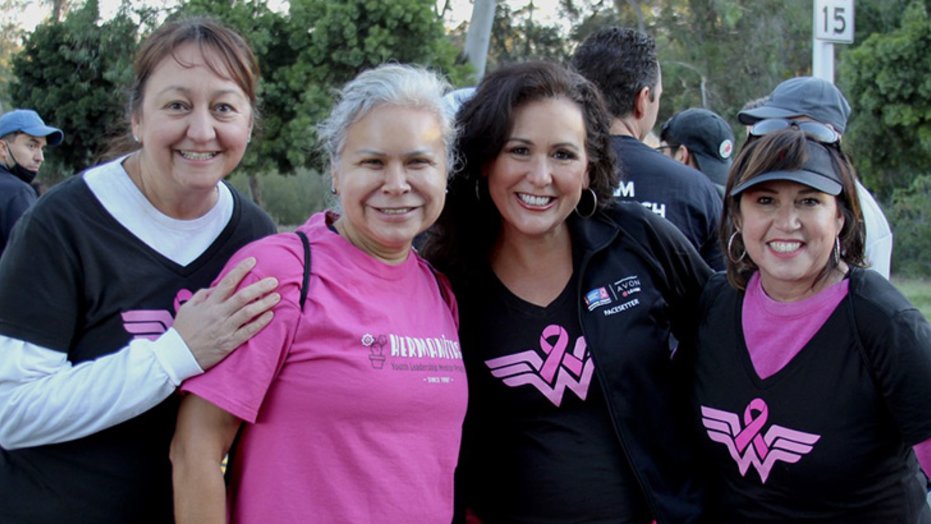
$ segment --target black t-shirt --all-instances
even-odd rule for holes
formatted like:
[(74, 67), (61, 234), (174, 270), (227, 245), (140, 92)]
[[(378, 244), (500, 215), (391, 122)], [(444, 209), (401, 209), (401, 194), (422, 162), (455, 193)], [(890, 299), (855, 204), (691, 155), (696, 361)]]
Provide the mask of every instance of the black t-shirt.
[(910, 446), (931, 437), (931, 329), (923, 318), (887, 281), (870, 271), (853, 270), (848, 294), (818, 332), (784, 368), (764, 380), (755, 373), (744, 339), (741, 320), (743, 294), (730, 287), (721, 273), (712, 278), (705, 290), (695, 372), (694, 414), (698, 438), (704, 449), (712, 482), (711, 499), (714, 522), (930, 523), (931, 513), (925, 501), (925, 484)]
[(470, 385), (470, 406), (465, 425), (459, 494), (486, 523), (557, 523), (572, 522), (607, 523), (650, 522), (649, 510), (613, 428), (603, 392), (594, 372), (595, 363), (580, 330), (575, 277), (551, 304), (543, 308), (527, 302), (512, 294), (490, 271), (466, 301), (481, 297), (481, 307), (463, 307), (461, 334)]
[[(261, 210), (234, 191), (234, 211), (228, 225), (202, 255), (186, 266), (180, 266), (158, 253), (128, 231), (107, 212), (78, 175), (56, 186), (22, 218), (0, 263), (0, 334), (63, 352), (72, 364), (95, 359), (125, 347), (139, 328), (128, 313), (141, 312), (149, 320), (162, 320), (161, 332), (168, 328), (179, 304), (197, 290), (209, 285), (233, 253), (247, 243), (274, 232), (274, 224)], [(178, 400), (175, 394), (152, 409), (131, 420), (89, 436), (65, 443), (12, 450), (0, 450), (0, 521), (27, 522), (109, 523), (172, 522), (171, 469), (167, 453), (174, 429)]]
[(712, 182), (699, 171), (667, 157), (632, 137), (624, 136), (612, 136), (612, 143), (623, 178), (615, 194), (619, 199), (636, 201), (673, 223), (689, 240), (709, 266), (716, 270), (724, 269), (724, 261), (717, 234), (723, 205), (722, 199)]

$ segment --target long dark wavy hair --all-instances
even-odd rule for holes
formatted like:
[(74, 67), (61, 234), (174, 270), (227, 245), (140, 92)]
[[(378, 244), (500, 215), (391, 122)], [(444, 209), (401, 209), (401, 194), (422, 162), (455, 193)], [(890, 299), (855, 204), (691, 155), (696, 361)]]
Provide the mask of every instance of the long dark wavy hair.
[[(750, 277), (759, 267), (748, 257), (735, 220), (740, 214), (740, 195), (728, 196), (734, 188), (746, 181), (769, 172), (801, 170), (808, 158), (808, 139), (803, 131), (796, 128), (790, 128), (754, 139), (747, 144), (736, 158), (730, 170), (725, 191), (724, 214), (720, 227), (720, 241), (726, 256), (728, 281), (737, 289), (745, 290)], [(865, 237), (865, 228), (856, 188), (856, 173), (848, 157), (835, 145), (825, 145), (833, 166), (842, 183), (841, 193), (836, 196), (837, 205), (844, 217), (844, 224), (839, 235), (840, 245), (839, 259), (851, 266), (864, 267)], [(832, 255), (815, 280), (815, 285), (824, 278), (838, 265)]]
[(456, 122), (461, 131), (457, 141), (457, 150), (460, 160), (451, 179), (444, 209), (438, 221), (430, 231), (423, 253), (436, 266), (458, 284), (475, 271), (487, 266), (492, 249), (500, 232), (501, 215), (490, 197), (483, 171), (500, 153), (513, 127), (515, 110), (529, 103), (549, 98), (565, 97), (577, 104), (582, 113), (586, 131), (586, 150), (591, 190), (596, 194), (599, 209), (613, 204), (613, 193), (619, 182), (610, 141), (610, 118), (598, 89), (582, 76), (554, 63), (542, 62), (529, 62), (502, 67), (485, 77), (472, 97), (459, 109)]

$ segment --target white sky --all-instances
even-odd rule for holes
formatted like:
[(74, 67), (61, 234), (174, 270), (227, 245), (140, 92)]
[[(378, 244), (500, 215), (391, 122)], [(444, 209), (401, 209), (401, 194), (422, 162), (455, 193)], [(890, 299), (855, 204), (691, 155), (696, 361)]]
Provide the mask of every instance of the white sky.
[[(6, 12), (0, 13), (4, 22), (11, 20), (28, 32), (29, 32), (49, 14), (49, 8), (47, 4), (39, 0), (32, 0), (23, 11), (14, 13)], [(447, 14), (447, 23), (453, 27), (471, 17), (472, 0), (454, 0), (451, 2), (452, 12)], [(540, 15), (540, 21), (546, 23), (558, 22), (557, 10), (558, 0), (534, 0), (534, 4)], [(120, 4), (120, 0), (99, 0), (100, 11), (103, 18), (107, 18), (115, 14)], [(174, 0), (142, 0), (146, 5), (161, 6), (173, 5), (178, 2)], [(520, 8), (528, 4), (530, 0), (500, 0), (515, 9)], [(269, 4), (273, 6), (282, 6), (286, 0), (269, 0)], [(437, 5), (442, 6), (443, 0), (437, 0)], [(134, 4), (140, 0), (133, 0)]]

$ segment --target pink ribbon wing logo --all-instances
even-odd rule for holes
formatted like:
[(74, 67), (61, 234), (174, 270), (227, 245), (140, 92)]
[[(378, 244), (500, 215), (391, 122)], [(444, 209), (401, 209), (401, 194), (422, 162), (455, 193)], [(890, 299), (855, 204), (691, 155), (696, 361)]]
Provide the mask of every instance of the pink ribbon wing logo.
[[(494, 377), (502, 378), (504, 383), (512, 388), (527, 384), (532, 385), (556, 406), (560, 406), (564, 393), (567, 388), (573, 391), (580, 399), (585, 400), (594, 369), (594, 363), (590, 356), (586, 354), (587, 345), (583, 336), (578, 338), (571, 353), (567, 351), (570, 337), (563, 327), (556, 325), (550, 325), (543, 329), (540, 338), (540, 346), (545, 358), (536, 350), (529, 350), (485, 361)], [(555, 337), (555, 344), (549, 341)]]
[(754, 398), (746, 407), (743, 414), (743, 427), (738, 416), (733, 413), (702, 406), (702, 422), (710, 439), (726, 446), (732, 459), (737, 463), (741, 476), (745, 476), (750, 465), (754, 466), (760, 476), (762, 483), (766, 482), (776, 460), (794, 464), (811, 451), (821, 437), (817, 435), (790, 429), (774, 424), (764, 434), (762, 431), (768, 419), (768, 406), (761, 398)]
[(146, 339), (154, 341), (168, 330), (173, 325), (173, 318), (170, 312), (166, 310), (134, 310), (121, 313), (125, 331), (133, 335), (133, 339)]
[[(167, 310), (131, 310), (120, 313), (125, 331), (133, 336), (133, 339), (146, 339), (154, 341), (167, 331), (173, 324), (173, 314)], [(193, 296), (192, 292), (186, 289), (180, 289), (173, 302), (175, 313), (187, 301)]]

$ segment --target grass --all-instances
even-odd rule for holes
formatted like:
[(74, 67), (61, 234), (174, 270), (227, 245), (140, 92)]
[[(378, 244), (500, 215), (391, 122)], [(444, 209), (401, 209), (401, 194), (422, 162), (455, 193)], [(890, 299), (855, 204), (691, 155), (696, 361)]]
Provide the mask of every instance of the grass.
[(924, 314), (925, 318), (931, 321), (931, 280), (919, 278), (909, 278), (899, 277), (894, 275), (892, 279), (893, 284)]

